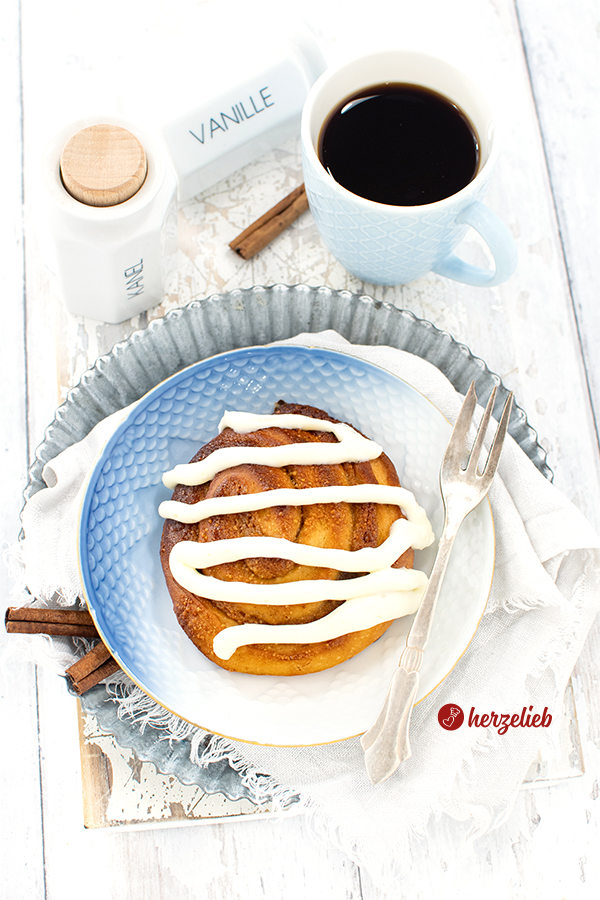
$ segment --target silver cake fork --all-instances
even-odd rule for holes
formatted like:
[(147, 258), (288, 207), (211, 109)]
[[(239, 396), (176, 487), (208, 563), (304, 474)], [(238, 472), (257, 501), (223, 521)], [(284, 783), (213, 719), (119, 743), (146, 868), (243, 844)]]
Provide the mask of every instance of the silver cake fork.
[(467, 393), (446, 449), (440, 471), (440, 485), (444, 508), (444, 525), (429, 582), (407, 638), (407, 642), (378, 718), (361, 739), (367, 772), (372, 783), (377, 784), (388, 778), (402, 761), (410, 757), (409, 730), (411, 714), (418, 686), (423, 653), (427, 644), (438, 597), (455, 538), (464, 519), (487, 494), (495, 474), (509, 422), (513, 397), (512, 391), (508, 396), (483, 471), (478, 471), (478, 464), (496, 396), (496, 386), (492, 392), (483, 415), (470, 454), (468, 435), (477, 401), (474, 381)]

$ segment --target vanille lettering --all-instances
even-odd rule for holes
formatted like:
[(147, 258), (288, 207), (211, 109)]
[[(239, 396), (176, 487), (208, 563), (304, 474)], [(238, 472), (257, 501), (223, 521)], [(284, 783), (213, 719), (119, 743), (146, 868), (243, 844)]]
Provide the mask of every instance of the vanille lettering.
[(260, 88), (259, 92), (266, 108), (268, 108), (274, 105), (274, 100), (271, 104), (267, 102), (268, 99), (272, 99), (272, 95), (268, 94), (264, 95), (268, 91), (268, 87)]
[(124, 270), (124, 275), (126, 279), (126, 289), (128, 298), (141, 295), (144, 291), (143, 278), (142, 279), (143, 265), (143, 259), (140, 259), (139, 263)]
[(204, 144), (204, 123), (202, 123), (200, 132), (202, 136), (198, 136), (197, 134), (190, 130), (190, 134), (197, 140), (202, 144)]
[(530, 705), (529, 708), (523, 707), (521, 714), (510, 714), (506, 713), (498, 714), (493, 711), (488, 714), (476, 714), (473, 706), (469, 712), (468, 727), (492, 727), (497, 728), (499, 735), (503, 735), (507, 732), (509, 727), (548, 727), (552, 721), (552, 717), (546, 706), (542, 714), (531, 714), (534, 706)]
[(254, 117), (255, 113), (251, 113), (249, 116), (242, 102), (241, 100), (239, 104), (239, 105), (244, 114), (245, 118), (248, 119)]
[(239, 124), (240, 120), (238, 110), (232, 105), (232, 113), (235, 112), (235, 118), (225, 113), (221, 113), (221, 120), (226, 131), (228, 127), (226, 120), (228, 120), (235, 124)]
[(231, 106), (231, 115), (222, 111), (218, 113), (216, 117), (211, 117), (207, 128), (205, 131), (205, 123), (201, 123), (200, 128), (195, 131), (189, 130), (190, 134), (201, 144), (205, 143), (206, 130), (210, 131), (210, 140), (220, 131), (227, 132), (230, 127), (229, 123), (238, 125), (271, 107), (275, 105), (267, 85), (258, 91), (259, 99), (249, 95), (248, 99), (252, 107), (246, 108), (241, 100)]
[(210, 120), (210, 135), (212, 140), (215, 131), (218, 130), (225, 131), (226, 129), (221, 125), (212, 117)]

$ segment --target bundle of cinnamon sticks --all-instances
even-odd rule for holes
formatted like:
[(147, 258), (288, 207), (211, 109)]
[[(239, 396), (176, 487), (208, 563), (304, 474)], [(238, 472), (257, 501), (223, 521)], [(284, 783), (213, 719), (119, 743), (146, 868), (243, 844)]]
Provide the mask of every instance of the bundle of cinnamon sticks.
[(21, 608), (9, 607), (5, 614), (5, 625), (7, 633), (36, 634), (43, 634), (59, 636), (82, 637), (91, 640), (97, 639), (98, 643), (86, 654), (65, 671), (74, 691), (80, 695), (110, 675), (114, 674), (120, 667), (100, 638), (90, 613), (86, 610), (77, 609), (28, 607)]

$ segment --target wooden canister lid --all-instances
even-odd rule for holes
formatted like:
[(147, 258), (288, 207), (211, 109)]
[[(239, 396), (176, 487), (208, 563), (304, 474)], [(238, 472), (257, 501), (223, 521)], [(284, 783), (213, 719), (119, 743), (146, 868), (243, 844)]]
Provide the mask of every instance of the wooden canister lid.
[(62, 181), (69, 194), (82, 203), (90, 206), (103, 207), (115, 206), (133, 197), (144, 183), (147, 171), (147, 163), (145, 151), (138, 139), (130, 132), (119, 126), (107, 124), (97, 124), (80, 131), (69, 140), (63, 150), (60, 161), (60, 166)]

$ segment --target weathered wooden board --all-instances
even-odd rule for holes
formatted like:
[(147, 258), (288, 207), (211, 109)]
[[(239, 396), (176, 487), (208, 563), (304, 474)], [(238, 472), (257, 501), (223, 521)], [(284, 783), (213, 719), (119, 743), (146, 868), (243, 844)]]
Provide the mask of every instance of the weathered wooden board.
[[(299, 146), (293, 139), (181, 207), (178, 270), (165, 304), (128, 324), (111, 326), (66, 315), (56, 283), (41, 262), (31, 219), (32, 177), (41, 148), (55, 127), (91, 110), (122, 112), (149, 87), (139, 61), (147, 53), (156, 80), (173, 92), (182, 78), (192, 79), (208, 46), (200, 22), (209, 4), (183, 0), (166, 15), (164, 3), (106, 0), (99, 16), (72, 0), (7, 0), (2, 9), (0, 68), (4, 136), (0, 154), (6, 173), (0, 234), (9, 250), (3, 256), (2, 442), (5, 471), (12, 473), (0, 485), (1, 537), (14, 543), (27, 464), (60, 400), (97, 357), (150, 319), (197, 296), (252, 284), (301, 281), (368, 292), (415, 312), (461, 339), (514, 389), (549, 454), (557, 485), (600, 527), (600, 468), (595, 421), (600, 395), (600, 369), (594, 355), (600, 329), (593, 279), (597, 253), (598, 7), (592, 0), (571, 3), (566, 0), (429, 0), (408, 6), (388, 0), (347, 0), (342, 9), (334, 0), (289, 2), (289, 9), (306, 17), (332, 61), (384, 42), (444, 55), (474, 76), (495, 102), (503, 135), (503, 154), (487, 202), (510, 226), (520, 249), (519, 270), (507, 284), (487, 291), (459, 286), (432, 275), (402, 288), (374, 289), (351, 278), (324, 250), (309, 213), (248, 264), (227, 249), (229, 240), (301, 181)], [(25, 900), (91, 898), (168, 897), (172, 900), (324, 896), (337, 900), (382, 900), (382, 893), (344, 855), (311, 840), (300, 818), (232, 820), (195, 827), (126, 831), (105, 827), (84, 829), (77, 709), (60, 678), (15, 659), (0, 675), (3, 732), (1, 772), (0, 862), (6, 896)], [(600, 713), (598, 695), (599, 632), (594, 628), (574, 673), (572, 694), (580, 741), (566, 741), (558, 755), (562, 768), (541, 770), (547, 785), (521, 788), (511, 817), (467, 851), (456, 823), (441, 819), (413, 849), (424, 898), (487, 895), (492, 900), (595, 896), (598, 892)], [(486, 250), (476, 238), (465, 241), (464, 253), (474, 262), (486, 261)], [(226, 60), (227, 29), (213, 45)], [(0, 580), (5, 596), (12, 582), (3, 569)], [(22, 219), (21, 163), (23, 156), (25, 215)]]

